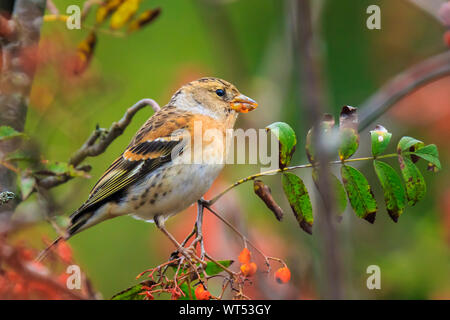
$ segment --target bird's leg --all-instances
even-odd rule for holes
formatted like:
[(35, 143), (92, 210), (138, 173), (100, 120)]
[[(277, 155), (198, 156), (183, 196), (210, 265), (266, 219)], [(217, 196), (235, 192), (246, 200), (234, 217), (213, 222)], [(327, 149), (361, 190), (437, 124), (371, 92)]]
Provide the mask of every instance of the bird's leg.
[(164, 224), (163, 220), (160, 220), (158, 216), (154, 218), (155, 223), (158, 228), (159, 229), (170, 239), (177, 249), (177, 251), (187, 258), (188, 259), (192, 258), (191, 257), (191, 256), (178, 242), (173, 235), (170, 234), (165, 227)]
[[(197, 225), (195, 224), (193, 229), (189, 235), (185, 238), (181, 244), (181, 247), (185, 247), (187, 243), (192, 237), (193, 235), (197, 233)], [(178, 250), (175, 250), (175, 251), (171, 253), (169, 260), (172, 260), (177, 258), (178, 256)]]
[(200, 257), (203, 261), (204, 260), (206, 252), (205, 253), (204, 242), (202, 231), (203, 214), (204, 208), (204, 199), (200, 199), (197, 203), (197, 207), (198, 207), (196, 223), (195, 227), (197, 236), (195, 240), (193, 241), (193, 245), (194, 245), (199, 242), (200, 243), (201, 253)]

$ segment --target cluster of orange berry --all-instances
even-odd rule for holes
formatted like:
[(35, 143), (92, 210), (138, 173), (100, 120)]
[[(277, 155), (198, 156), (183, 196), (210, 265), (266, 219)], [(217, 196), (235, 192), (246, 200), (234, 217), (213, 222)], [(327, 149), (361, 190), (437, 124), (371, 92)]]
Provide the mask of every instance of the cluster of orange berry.
[[(257, 269), (257, 265), (253, 262), (251, 262), (251, 254), (248, 248), (244, 248), (239, 255), (238, 259), (241, 264), (240, 270), (242, 274), (246, 277), (252, 276), (256, 273)], [(291, 277), (291, 273), (288, 267), (283, 263), (283, 267), (279, 268), (275, 273), (275, 280), (280, 284), (289, 282)]]

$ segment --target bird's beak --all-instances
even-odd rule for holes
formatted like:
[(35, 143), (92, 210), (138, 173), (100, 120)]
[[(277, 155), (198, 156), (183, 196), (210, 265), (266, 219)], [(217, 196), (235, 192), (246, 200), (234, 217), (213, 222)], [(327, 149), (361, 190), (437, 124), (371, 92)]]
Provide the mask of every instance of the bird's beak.
[(240, 94), (240, 95), (234, 98), (230, 103), (232, 109), (238, 112), (242, 113), (246, 113), (255, 109), (258, 105), (258, 103), (252, 99), (244, 95)]

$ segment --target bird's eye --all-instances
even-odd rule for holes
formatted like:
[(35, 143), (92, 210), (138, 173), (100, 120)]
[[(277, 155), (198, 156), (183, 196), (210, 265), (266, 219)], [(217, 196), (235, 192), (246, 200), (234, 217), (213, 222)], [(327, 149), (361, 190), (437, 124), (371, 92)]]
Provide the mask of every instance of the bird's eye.
[(216, 92), (217, 95), (221, 97), (225, 95), (225, 91), (222, 89), (217, 89)]

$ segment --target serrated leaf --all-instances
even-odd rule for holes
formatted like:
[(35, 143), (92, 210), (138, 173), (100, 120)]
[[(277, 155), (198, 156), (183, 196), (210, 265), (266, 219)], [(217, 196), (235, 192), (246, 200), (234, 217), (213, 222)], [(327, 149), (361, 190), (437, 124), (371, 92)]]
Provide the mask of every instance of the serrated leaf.
[(432, 170), (434, 171), (441, 170), (441, 163), (440, 163), (438, 150), (436, 145), (432, 144), (425, 146), (418, 149), (414, 152), (411, 153), (429, 162), (433, 166), (437, 168), (437, 170)]
[(351, 205), (357, 216), (366, 220), (371, 223), (374, 223), (377, 209), (377, 205), (370, 186), (367, 180), (361, 172), (354, 168), (346, 165), (341, 166), (341, 174), (346, 192), (349, 199)]
[(276, 203), (272, 196), (270, 187), (266, 185), (260, 180), (254, 180), (254, 191), (258, 196), (274, 214), (277, 220), (281, 221), (283, 217), (283, 211), (280, 206)]
[(343, 106), (340, 116), (340, 124), (339, 128), (340, 134), (339, 157), (341, 161), (349, 158), (355, 153), (359, 146), (358, 122), (357, 109), (353, 107), (349, 106)]
[[(205, 266), (205, 271), (209, 277), (210, 276), (216, 275), (224, 271), (221, 267), (217, 266), (214, 262), (208, 261), (206, 267)], [(234, 261), (232, 260), (222, 260), (217, 262), (221, 263), (220, 264), (227, 268), (232, 265)]]
[(384, 194), (384, 198), (386, 206), (387, 212), (394, 222), (397, 222), (400, 215), (402, 214), (407, 202), (407, 197), (400, 177), (391, 166), (385, 163), (380, 161), (374, 160), (373, 164), (374, 164), (375, 171), (382, 186)]
[(145, 297), (145, 295), (139, 294), (144, 291), (143, 286), (150, 286), (154, 283), (150, 280), (148, 280), (140, 283), (136, 285), (126, 289), (116, 294), (112, 297), (111, 296), (111, 300), (143, 300)]
[(293, 129), (287, 124), (283, 122), (275, 122), (266, 127), (266, 131), (272, 132), (277, 138), (279, 142), (279, 167), (283, 168), (289, 165), (291, 159), (296, 147), (297, 141), (295, 133)]
[(307, 233), (312, 234), (313, 217), (311, 201), (307, 190), (303, 182), (299, 177), (294, 174), (286, 172), (282, 176), (282, 183), (285, 194), (288, 200), (294, 214), (301, 228)]
[[(316, 154), (314, 144), (314, 139), (315, 141), (314, 135), (316, 131), (316, 128), (311, 128), (307, 134), (305, 146), (307, 156), (310, 163), (314, 165), (317, 163)], [(322, 139), (328, 139), (331, 132), (335, 124), (335, 120), (331, 114), (324, 114), (320, 125), (321, 135)]]
[[(337, 216), (338, 221), (342, 220), (342, 215), (346, 208), (347, 204), (347, 197), (346, 192), (342, 184), (339, 180), (334, 174), (330, 174), (329, 178), (333, 191), (336, 202), (336, 211), (338, 218)], [(312, 171), (312, 177), (315, 184), (318, 190), (319, 190), (318, 185), (319, 173), (318, 171), (315, 167)]]
[(398, 158), (402, 175), (406, 185), (406, 190), (407, 194), (408, 204), (412, 206), (416, 204), (419, 201), (424, 198), (426, 191), (426, 185), (423, 177), (420, 171), (410, 158), (405, 157), (400, 154)]
[(24, 137), (25, 135), (24, 133), (16, 131), (15, 129), (9, 126), (0, 126), (0, 141), (2, 141), (18, 137)]
[(114, 30), (120, 28), (126, 24), (134, 15), (137, 11), (139, 7), (141, 0), (125, 0), (117, 9), (112, 15), (110, 23), (110, 28)]
[(392, 135), (392, 134), (387, 131), (383, 126), (379, 125), (377, 125), (374, 130), (370, 131), (371, 136), (372, 150), (372, 155), (375, 157), (379, 155), (384, 152), (388, 145), (391, 139)]

